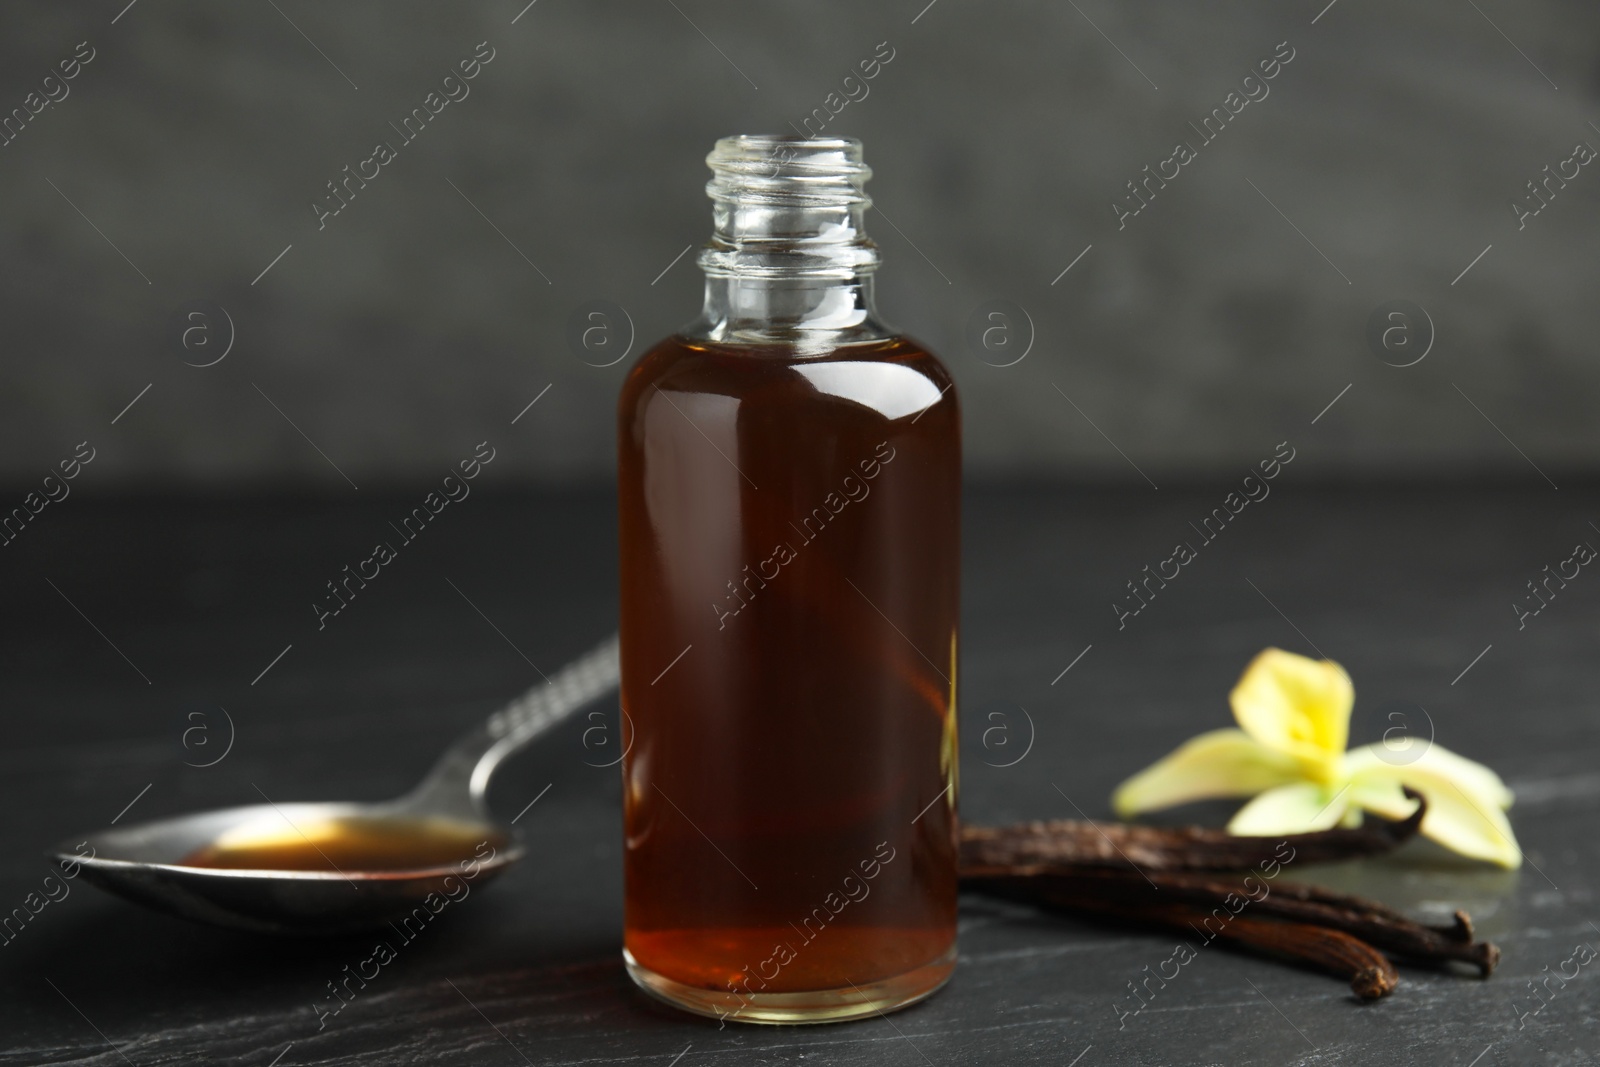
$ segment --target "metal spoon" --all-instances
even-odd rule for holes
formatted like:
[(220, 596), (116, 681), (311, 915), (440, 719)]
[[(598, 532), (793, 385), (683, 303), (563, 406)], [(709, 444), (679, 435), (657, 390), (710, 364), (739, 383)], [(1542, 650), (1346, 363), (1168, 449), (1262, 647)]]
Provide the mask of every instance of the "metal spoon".
[[(64, 872), (79, 867), (87, 881), (121, 896), (185, 918), (263, 932), (323, 934), (375, 927), (430, 906), (442, 911), (440, 900), (457, 900), (525, 855), (516, 829), (492, 818), (484, 801), (491, 776), (504, 759), (619, 684), (618, 642), (615, 635), (498, 711), (449, 747), (418, 786), (397, 799), (376, 803), (271, 803), (209, 811), (102, 831), (61, 842), (48, 855)], [(280, 839), (288, 844), (316, 848), (317, 828), (359, 825), (384, 831), (388, 843), (415, 844), (429, 853), (415, 864), (385, 862), (382, 870), (337, 869), (331, 861), (322, 869), (246, 869), (193, 865), (196, 852), (232, 841)], [(466, 843), (458, 859), (440, 860), (437, 842), (427, 850), (429, 830)]]

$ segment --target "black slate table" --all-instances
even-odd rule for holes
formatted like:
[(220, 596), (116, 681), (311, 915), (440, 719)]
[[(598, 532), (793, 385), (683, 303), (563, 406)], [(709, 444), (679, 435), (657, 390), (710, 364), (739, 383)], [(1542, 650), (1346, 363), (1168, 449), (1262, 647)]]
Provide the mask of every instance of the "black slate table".
[[(620, 966), (619, 780), (609, 761), (616, 711), (572, 723), (501, 771), (493, 802), (528, 831), (530, 859), (430, 926), (320, 1032), (314, 1006), (372, 939), (279, 940), (192, 926), (106, 896), (81, 881), (12, 931), (0, 950), (0, 1064), (387, 1064), (972, 1064), (1593, 1064), (1600, 1049), (1600, 960), (1535, 1002), (1528, 980), (1559, 970), (1578, 942), (1598, 947), (1600, 658), (1595, 655), (1600, 578), (1584, 571), (1520, 629), (1511, 604), (1581, 539), (1600, 544), (1593, 486), (1318, 486), (1312, 463), (1287, 471), (1122, 629), (1112, 603), (1233, 487), (974, 487), (965, 519), (962, 816), (972, 823), (1107, 814), (1113, 785), (1193, 734), (1231, 722), (1224, 696), (1251, 655), (1268, 644), (1341, 660), (1358, 686), (1353, 744), (1374, 740), (1398, 721), (1500, 771), (1519, 793), (1512, 817), (1529, 862), (1517, 873), (1461, 862), (1420, 842), (1386, 858), (1299, 873), (1436, 918), (1464, 906), (1506, 956), (1491, 980), (1408, 969), (1389, 1000), (1361, 1006), (1340, 980), (1210, 946), (1120, 1030), (1126, 984), (1171, 955), (1175, 937), (1055, 916), (973, 895), (962, 900), (960, 969), (933, 1000), (885, 1019), (813, 1028), (728, 1027), (678, 1014), (633, 991)], [(484, 478), (321, 630), (311, 603), (426, 492), (289, 499), (100, 499), (85, 491), (51, 507), (1, 554), (0, 912), (22, 906), (49, 872), (41, 850), (73, 832), (205, 807), (284, 799), (383, 798), (410, 785), (452, 736), (612, 630), (615, 616), (614, 513), (609, 490), (525, 493)], [(1228, 808), (1201, 805), (1179, 816), (1219, 822)]]

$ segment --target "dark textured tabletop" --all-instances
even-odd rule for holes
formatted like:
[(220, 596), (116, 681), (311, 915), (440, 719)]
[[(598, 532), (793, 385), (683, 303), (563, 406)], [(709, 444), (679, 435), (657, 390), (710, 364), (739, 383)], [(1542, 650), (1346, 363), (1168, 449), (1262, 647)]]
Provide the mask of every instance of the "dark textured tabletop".
[[(371, 939), (279, 940), (194, 926), (110, 898), (82, 881), (36, 910), (49, 845), (76, 832), (201, 808), (273, 800), (385, 798), (411, 785), (453, 736), (610, 632), (615, 622), (614, 510), (608, 489), (527, 494), (485, 478), (320, 630), (311, 603), (424, 493), (295, 499), (105, 501), (83, 494), (51, 506), (1, 556), (0, 912), (12, 916), (0, 949), (0, 1064), (435, 1064), (975, 1064), (1586, 1064), (1600, 1059), (1600, 960), (1531, 991), (1585, 943), (1598, 948), (1600, 657), (1595, 656), (1600, 579), (1584, 572), (1520, 627), (1512, 604), (1581, 540), (1600, 545), (1593, 488), (1576, 484), (1455, 487), (1320, 485), (1312, 446), (1120, 630), (1113, 603), (1232, 487), (1095, 488), (1043, 485), (972, 488), (966, 512), (962, 676), (962, 816), (971, 823), (1108, 814), (1114, 785), (1195, 733), (1230, 724), (1225, 695), (1252, 654), (1269, 644), (1340, 660), (1357, 684), (1352, 744), (1375, 741), (1394, 719), (1500, 771), (1518, 793), (1511, 816), (1528, 861), (1515, 873), (1456, 860), (1421, 841), (1390, 857), (1296, 873), (1436, 918), (1463, 906), (1505, 957), (1492, 979), (1403, 968), (1400, 990), (1377, 1004), (1357, 1004), (1343, 980), (1208, 946), (1137, 1016), (1117, 1025), (1127, 983), (1172, 954), (1172, 935), (1096, 925), (970, 894), (962, 900), (959, 971), (939, 996), (886, 1019), (811, 1028), (726, 1027), (675, 1013), (633, 990), (620, 963), (620, 782), (609, 757), (616, 712), (574, 721), (503, 768), (492, 793), (498, 812), (522, 815), (530, 858), (440, 917), (319, 1031), (328, 983), (371, 953)], [(1220, 823), (1227, 806), (1197, 806), (1178, 816)]]

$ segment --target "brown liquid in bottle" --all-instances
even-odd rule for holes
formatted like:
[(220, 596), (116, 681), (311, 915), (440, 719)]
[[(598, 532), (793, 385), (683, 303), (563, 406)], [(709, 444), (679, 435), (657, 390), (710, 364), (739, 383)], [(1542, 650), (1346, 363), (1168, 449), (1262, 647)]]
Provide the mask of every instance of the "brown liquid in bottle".
[(860, 988), (953, 964), (957, 898), (954, 695), (958, 596), (959, 416), (951, 380), (935, 358), (904, 337), (853, 345), (802, 358), (791, 348), (737, 346), (673, 337), (644, 356), (627, 381), (620, 402), (619, 478), (622, 596), (622, 701), (632, 729), (625, 769), (626, 949), (635, 964), (682, 986), (718, 992), (699, 1007), (739, 1017), (751, 996)]

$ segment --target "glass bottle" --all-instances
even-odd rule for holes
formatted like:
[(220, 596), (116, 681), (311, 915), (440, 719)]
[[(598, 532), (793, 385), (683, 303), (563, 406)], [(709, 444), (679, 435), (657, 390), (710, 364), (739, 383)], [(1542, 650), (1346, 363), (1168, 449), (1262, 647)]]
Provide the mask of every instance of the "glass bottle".
[(702, 317), (642, 355), (627, 377), (619, 403), (622, 706), (625, 714), (625, 960), (633, 981), (662, 1000), (703, 1015), (748, 1022), (821, 1022), (869, 1016), (913, 1003), (938, 989), (954, 970), (957, 908), (957, 766), (956, 713), (960, 428), (954, 384), (939, 360), (877, 318), (872, 293), (879, 252), (863, 230), (868, 170), (857, 139), (739, 136), (720, 140), (708, 159), (716, 231), (698, 259), (707, 279)]

